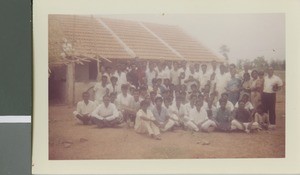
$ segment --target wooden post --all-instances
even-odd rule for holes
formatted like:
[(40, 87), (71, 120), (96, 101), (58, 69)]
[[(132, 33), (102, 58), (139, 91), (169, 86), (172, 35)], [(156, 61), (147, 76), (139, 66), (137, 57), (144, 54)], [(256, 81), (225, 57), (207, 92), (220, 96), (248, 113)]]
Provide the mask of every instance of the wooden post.
[(75, 76), (75, 63), (69, 63), (67, 66), (67, 77), (66, 75), (67, 79), (66, 81), (67, 87), (67, 104), (71, 106), (75, 105), (74, 104), (74, 95), (75, 91), (74, 90), (75, 86), (74, 88)]

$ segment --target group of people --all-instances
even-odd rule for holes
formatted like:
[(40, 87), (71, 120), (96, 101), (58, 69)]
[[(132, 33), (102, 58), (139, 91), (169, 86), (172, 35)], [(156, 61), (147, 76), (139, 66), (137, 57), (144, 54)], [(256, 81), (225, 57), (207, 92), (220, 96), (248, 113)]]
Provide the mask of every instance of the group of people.
[(161, 139), (160, 133), (180, 128), (196, 131), (212, 132), (216, 129), (220, 131), (226, 131), (241, 130), (248, 133), (254, 130), (258, 130), (275, 128), (276, 122), (275, 108), (276, 98), (276, 92), (282, 87), (283, 83), (279, 77), (275, 75), (272, 67), (268, 67), (265, 71), (250, 70), (249, 65), (245, 64), (244, 69), (238, 72), (236, 67), (233, 63), (227, 66), (222, 63), (218, 64), (215, 60), (210, 63), (189, 63), (185, 61), (144, 61), (142, 62), (135, 62), (128, 64), (118, 64), (116, 68), (108, 66), (102, 68), (100, 80), (93, 88), (95, 96), (94, 101), (90, 100), (90, 92), (84, 92), (82, 101), (78, 102), (76, 111), (74, 111), (74, 116), (85, 124), (95, 124), (99, 127), (113, 127), (118, 126), (124, 123), (129, 127), (133, 127), (136, 132), (141, 133), (146, 133), (156, 139)]

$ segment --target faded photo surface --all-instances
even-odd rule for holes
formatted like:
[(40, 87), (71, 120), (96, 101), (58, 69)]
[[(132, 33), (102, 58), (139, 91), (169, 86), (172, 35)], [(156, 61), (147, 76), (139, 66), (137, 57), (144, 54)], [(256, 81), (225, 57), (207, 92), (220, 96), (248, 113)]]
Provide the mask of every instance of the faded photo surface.
[(162, 14), (126, 14), (110, 15), (90, 14), (86, 15), (76, 14), (48, 14), (48, 21), (48, 137), (48, 160), (150, 159), (196, 159), (219, 158), (285, 158), (285, 81), (285, 54), (285, 17), (284, 13), (222, 14)]

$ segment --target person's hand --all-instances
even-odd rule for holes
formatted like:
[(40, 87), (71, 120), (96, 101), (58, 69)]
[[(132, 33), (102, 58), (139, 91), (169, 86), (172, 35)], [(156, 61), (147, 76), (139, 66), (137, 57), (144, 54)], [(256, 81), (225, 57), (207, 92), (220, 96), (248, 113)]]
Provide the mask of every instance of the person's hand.
[(277, 90), (278, 92), (279, 88), (278, 84), (274, 84), (276, 85), (273, 85), (272, 90), (276, 92)]

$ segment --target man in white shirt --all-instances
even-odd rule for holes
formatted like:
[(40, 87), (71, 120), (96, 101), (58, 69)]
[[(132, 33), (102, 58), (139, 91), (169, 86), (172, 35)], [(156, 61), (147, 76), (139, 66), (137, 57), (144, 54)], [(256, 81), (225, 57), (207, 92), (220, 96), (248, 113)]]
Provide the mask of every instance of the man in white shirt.
[(103, 99), (103, 96), (107, 94), (108, 94), (108, 90), (107, 85), (109, 84), (108, 81), (108, 76), (106, 75), (102, 75), (102, 77), (101, 82), (97, 82), (94, 86), (93, 89), (95, 92), (95, 102), (98, 102), (96, 103), (101, 104)]
[(212, 73), (215, 73), (216, 75), (216, 76), (220, 74), (220, 69), (217, 69), (217, 63), (214, 59), (211, 63), (211, 69), (209, 71), (211, 76)]
[(178, 85), (179, 83), (179, 78), (181, 71), (180, 73), (178, 62), (174, 62), (173, 65), (174, 68), (172, 69), (170, 73), (171, 83), (175, 85)]
[(171, 121), (172, 120), (176, 122), (174, 123), (178, 126), (182, 125), (184, 124), (184, 120), (185, 114), (186, 114), (184, 104), (183, 106), (181, 97), (177, 97), (179, 98), (176, 98), (176, 102), (174, 103), (168, 108), (170, 108), (169, 112)]
[(136, 117), (136, 114), (140, 108), (140, 104), (142, 100), (140, 97), (140, 93), (139, 90), (135, 89), (134, 90), (133, 94), (133, 98), (131, 98), (131, 100), (129, 104), (129, 108), (127, 109), (130, 121), (134, 123), (133, 124), (132, 126), (131, 123), (128, 123), (129, 127), (134, 126)]
[(162, 97), (159, 96), (155, 98), (155, 106), (151, 109), (154, 117), (155, 117), (156, 120), (160, 129), (164, 132), (171, 129), (175, 124), (175, 121), (170, 119), (170, 115), (167, 109), (162, 106)]
[(243, 80), (244, 75), (245, 73), (249, 73), (251, 76), (252, 69), (251, 71), (249, 63), (245, 63), (243, 67), (243, 71), (242, 69), (237, 75), (239, 79)]
[(116, 77), (117, 77), (117, 83), (120, 87), (122, 84), (127, 84), (128, 82), (127, 83), (126, 73), (124, 72), (121, 64), (119, 64), (117, 68), (117, 72), (116, 70), (114, 74), (112, 75)]
[(77, 105), (76, 111), (73, 112), (74, 116), (78, 119), (85, 125), (89, 124), (89, 123), (91, 120), (91, 114), (94, 110), (96, 108), (96, 104), (92, 101), (89, 100), (90, 94), (88, 92), (84, 92), (82, 95), (83, 100), (78, 102)]
[(116, 82), (118, 82), (118, 78), (114, 76), (113, 75), (110, 79), (111, 83), (107, 85), (108, 92), (109, 94), (113, 93), (117, 93), (117, 94), (121, 93), (121, 86)]
[(192, 94), (189, 98), (189, 103), (184, 104), (184, 106), (186, 114), (184, 115), (188, 116), (191, 109), (193, 109), (195, 107), (195, 103), (197, 99), (197, 95)]
[(216, 90), (218, 95), (217, 97), (218, 101), (221, 97), (221, 94), (225, 92), (226, 92), (225, 88), (230, 78), (230, 75), (229, 77), (227, 73), (226, 75), (225, 69), (226, 71), (226, 67), (222, 64), (220, 66), (220, 73), (216, 75), (215, 80), (216, 78)]
[(195, 106), (195, 108), (191, 109), (190, 113), (189, 114), (189, 122), (187, 123), (190, 128), (196, 131), (199, 131), (200, 128), (202, 131), (209, 132), (213, 131), (217, 126), (216, 123), (208, 118), (206, 110), (203, 106), (203, 101), (201, 100), (197, 100)]
[(269, 67), (268, 70), (267, 74), (264, 78), (264, 84), (262, 98), (262, 104), (264, 105), (265, 111), (265, 112), (269, 114), (270, 124), (272, 125), (276, 125), (276, 116), (275, 112), (276, 104), (276, 92), (283, 86), (283, 82), (282, 81), (278, 76), (274, 75), (274, 71), (272, 67)]
[(141, 107), (136, 114), (135, 124), (134, 128), (136, 132), (141, 133), (147, 133), (152, 137), (157, 140), (161, 140), (159, 127), (158, 129), (157, 124), (157, 123), (150, 109), (148, 109), (149, 103), (149, 102), (145, 100), (141, 102)]
[(206, 64), (202, 64), (201, 67), (202, 72), (201, 70), (200, 73), (200, 92), (208, 82), (210, 79), (210, 75), (208, 71), (207, 70), (207, 66)]
[(169, 73), (165, 71), (165, 66), (164, 68), (163, 62), (162, 64), (161, 62), (157, 64), (158, 71), (157, 74), (157, 79), (160, 79), (158, 78), (162, 79), (166, 78), (170, 78), (168, 74)]
[(128, 92), (128, 85), (122, 85), (121, 88), (122, 93), (118, 94), (115, 102), (119, 111), (123, 114), (124, 120), (126, 121), (129, 126), (130, 123), (130, 119), (129, 115), (131, 114), (131, 109), (130, 104), (133, 99), (132, 94), (131, 96)]
[[(244, 108), (250, 112), (251, 114), (254, 108), (252, 104), (249, 100), (249, 95), (247, 94), (243, 94), (242, 98), (241, 99), (244, 103)], [(237, 104), (236, 102), (235, 108), (238, 108), (239, 106), (238, 102)]]
[(145, 72), (147, 80), (147, 83), (148, 87), (152, 86), (152, 80), (157, 77), (157, 73), (155, 69), (155, 64), (152, 62), (149, 63), (148, 61), (147, 67)]
[(187, 92), (190, 93), (191, 91), (191, 85), (193, 84), (197, 84), (197, 87), (199, 87), (199, 74), (196, 74), (194, 70), (194, 66), (191, 64), (190, 63), (189, 69), (185, 75), (185, 78), (183, 82), (186, 84), (187, 88)]
[(117, 125), (121, 123), (123, 119), (122, 116), (114, 104), (110, 102), (110, 97), (107, 95), (106, 94), (103, 98), (103, 103), (102, 103), (93, 111), (91, 115), (93, 118), (92, 117), (93, 123), (95, 123), (98, 127), (102, 128), (103, 127), (112, 127)]
[[(232, 112), (234, 110), (234, 106), (228, 99), (228, 94), (227, 93), (223, 93), (221, 96), (221, 99), (225, 101), (226, 105), (225, 107), (228, 111)], [(221, 106), (220, 107), (220, 102), (218, 101), (216, 105), (216, 106), (218, 110)]]

